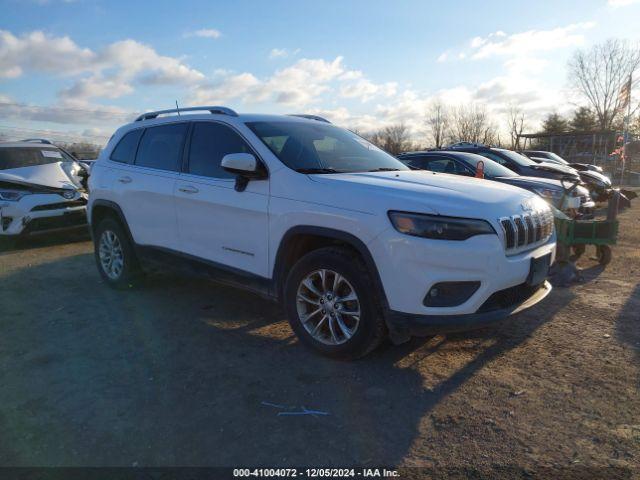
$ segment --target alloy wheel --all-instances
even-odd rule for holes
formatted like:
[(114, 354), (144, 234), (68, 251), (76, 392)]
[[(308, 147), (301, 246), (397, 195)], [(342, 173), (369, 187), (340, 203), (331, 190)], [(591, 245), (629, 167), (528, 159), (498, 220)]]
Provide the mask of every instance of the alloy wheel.
[(356, 332), (360, 321), (360, 303), (356, 291), (348, 280), (337, 272), (327, 269), (320, 269), (312, 272), (305, 277), (298, 286), (296, 298), (298, 316), (306, 331), (316, 340), (327, 345), (340, 345), (351, 339)]
[(113, 280), (118, 280), (122, 273), (124, 265), (124, 254), (121, 243), (117, 235), (112, 230), (105, 230), (100, 237), (99, 248), (98, 250), (100, 262), (103, 270), (108, 277)]

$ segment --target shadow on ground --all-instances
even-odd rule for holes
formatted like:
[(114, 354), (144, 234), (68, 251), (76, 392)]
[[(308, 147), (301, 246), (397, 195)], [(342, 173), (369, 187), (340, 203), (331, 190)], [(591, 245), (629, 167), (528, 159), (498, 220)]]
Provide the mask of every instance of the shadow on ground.
[[(414, 340), (398, 347), (386, 345), (362, 360), (350, 363), (328, 360), (305, 349), (295, 340), (278, 307), (254, 296), (202, 280), (171, 275), (149, 278), (142, 287), (119, 293), (102, 284), (89, 252), (19, 270), (0, 278), (1, 331), (0, 342), (0, 400), (0, 465), (268, 465), (399, 465), (419, 436), (422, 419), (489, 363), (522, 343), (569, 301), (572, 294), (566, 290), (558, 300), (520, 314), (505, 325), (468, 334)], [(470, 359), (429, 387), (417, 367), (428, 372), (431, 359), (449, 345), (474, 340)], [(262, 402), (280, 405), (290, 412), (304, 407), (329, 413), (325, 416), (277, 416), (281, 409)]]
[[(637, 362), (640, 366), (640, 282), (635, 287), (617, 316), (616, 321), (616, 338), (623, 344), (629, 345), (634, 351)], [(640, 377), (638, 381), (640, 386)]]
[(5, 252), (27, 250), (84, 241), (90, 239), (90, 233), (86, 227), (70, 230), (58, 231), (34, 236), (15, 239), (11, 238), (7, 241), (1, 241), (6, 239), (0, 238), (0, 253)]

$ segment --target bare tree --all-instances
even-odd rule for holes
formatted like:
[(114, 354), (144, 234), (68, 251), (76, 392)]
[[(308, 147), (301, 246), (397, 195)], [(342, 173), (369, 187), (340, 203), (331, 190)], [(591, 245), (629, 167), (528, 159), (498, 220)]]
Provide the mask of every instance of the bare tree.
[(366, 136), (367, 139), (372, 143), (391, 154), (396, 155), (412, 149), (412, 144), (409, 129), (405, 124), (396, 124), (384, 128)]
[(640, 65), (640, 48), (631, 45), (625, 41), (617, 39), (610, 39), (595, 45), (586, 51), (582, 50), (576, 51), (568, 63), (570, 83), (589, 103), (597, 116), (599, 129), (608, 130), (613, 127), (617, 117), (624, 115), (624, 100), (620, 93), (632, 74)]
[(426, 115), (426, 122), (429, 132), (430, 140), (437, 149), (442, 148), (448, 134), (450, 119), (448, 108), (439, 100), (434, 100), (429, 106)]
[(490, 120), (486, 109), (483, 105), (475, 104), (469, 105), (461, 105), (454, 109), (451, 119), (451, 135), (453, 141), (460, 141), (478, 143), (492, 144), (499, 140), (496, 126)]
[(515, 150), (521, 150), (521, 135), (526, 127), (524, 111), (519, 107), (515, 105), (510, 105), (508, 112), (508, 125), (511, 141), (510, 149)]

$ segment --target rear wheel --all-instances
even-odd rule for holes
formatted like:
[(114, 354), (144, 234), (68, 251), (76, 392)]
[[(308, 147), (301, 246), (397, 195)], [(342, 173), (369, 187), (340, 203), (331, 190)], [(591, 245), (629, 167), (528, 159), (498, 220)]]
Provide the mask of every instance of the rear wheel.
[(290, 271), (285, 285), (284, 300), (289, 322), (293, 330), (302, 342), (323, 354), (334, 358), (354, 359), (365, 355), (381, 343), (387, 333), (378, 302), (371, 288), (372, 283), (369, 273), (360, 259), (348, 249), (336, 247), (326, 247), (312, 252), (301, 258)]
[(141, 272), (131, 243), (125, 231), (120, 222), (112, 218), (104, 218), (99, 224), (95, 231), (94, 246), (94, 254), (99, 272), (108, 285), (118, 289), (124, 289), (132, 286), (138, 278)]

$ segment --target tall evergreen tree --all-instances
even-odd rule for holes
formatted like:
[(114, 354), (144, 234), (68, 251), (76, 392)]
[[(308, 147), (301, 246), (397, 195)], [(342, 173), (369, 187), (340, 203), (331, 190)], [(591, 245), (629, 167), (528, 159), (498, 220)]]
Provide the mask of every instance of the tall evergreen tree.
[(542, 129), (544, 133), (564, 133), (568, 131), (569, 127), (568, 122), (561, 116), (557, 113), (550, 113), (544, 120), (542, 125)]
[(590, 108), (582, 106), (575, 110), (572, 118), (570, 121), (570, 126), (573, 131), (580, 132), (585, 132), (592, 131), (597, 129), (597, 118), (593, 111)]

